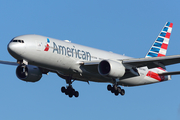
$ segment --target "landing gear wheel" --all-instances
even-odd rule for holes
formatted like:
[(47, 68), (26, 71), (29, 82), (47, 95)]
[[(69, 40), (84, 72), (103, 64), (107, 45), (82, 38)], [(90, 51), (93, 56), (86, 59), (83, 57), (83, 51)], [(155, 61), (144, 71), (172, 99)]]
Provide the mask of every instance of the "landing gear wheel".
[(61, 91), (63, 94), (64, 92), (66, 96), (67, 94), (71, 99), (73, 96), (78, 97), (79, 96), (79, 92), (77, 91), (75, 91), (75, 90), (72, 86), (71, 84), (73, 83), (70, 81), (68, 81), (69, 86), (65, 87), (63, 87), (65, 86), (61, 87)]
[(120, 94), (123, 96), (125, 94), (125, 90), (123, 89), (122, 88)]
[(107, 90), (110, 91), (112, 91), (110, 92), (117, 96), (120, 94), (123, 96), (125, 94), (125, 90), (124, 89), (120, 89), (122, 88), (116, 84), (115, 83), (112, 87), (109, 83), (109, 85), (107, 85)]
[(121, 88), (119, 87), (117, 87), (118, 94), (119, 93), (121, 92)]
[(65, 93), (66, 89), (64, 86), (62, 87), (61, 88), (61, 92), (64, 93)]
[(79, 96), (79, 92), (77, 91), (75, 91), (74, 96), (77, 97)]
[(107, 90), (110, 91), (111, 91), (112, 88), (110, 84), (107, 86)]
[(116, 92), (117, 88), (117, 85), (113, 85), (113, 88)]
[(71, 99), (73, 96), (73, 94), (71, 93), (68, 95)]
[(119, 92), (117, 91), (116, 90), (114, 94), (117, 96), (119, 95)]
[(69, 93), (67, 89), (65, 91), (65, 95), (68, 95)]
[(76, 90), (72, 88), (72, 93), (74, 96), (75, 91)]
[(115, 93), (115, 91), (113, 87), (112, 86), (111, 93)]

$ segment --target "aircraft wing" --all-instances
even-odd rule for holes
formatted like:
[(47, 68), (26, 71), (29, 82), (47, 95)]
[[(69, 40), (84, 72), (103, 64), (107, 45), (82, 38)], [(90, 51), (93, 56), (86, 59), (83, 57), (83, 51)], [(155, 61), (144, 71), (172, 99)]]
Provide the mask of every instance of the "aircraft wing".
[[(171, 56), (167, 56), (159, 57), (154, 57), (140, 58), (124, 59), (119, 59), (120, 62), (121, 60), (123, 64), (130, 65), (134, 67), (141, 67), (146, 66), (150, 69), (153, 68), (160, 67), (165, 69), (165, 66), (175, 64), (180, 63), (180, 55), (175, 55)], [(79, 64), (83, 65), (81, 67), (85, 69), (87, 71), (95, 73), (98, 73), (98, 65), (101, 61), (102, 60), (98, 60), (96, 61), (84, 61), (81, 63)], [(165, 73), (170, 75), (179, 74), (180, 72), (167, 72), (169, 73)]]
[(20, 65), (16, 62), (3, 61), (0, 60), (0, 64), (13, 65), (17, 66)]
[(131, 65), (136, 67), (140, 67), (147, 66), (149, 69), (157, 67), (161, 67), (164, 68), (165, 66), (175, 64), (180, 63), (180, 55), (175, 55), (171, 56), (157, 57), (155, 57), (142, 58), (132, 59), (128, 59), (122, 60), (122, 63), (125, 64)]
[[(16, 62), (2, 61), (0, 59), (0, 64), (3, 64), (10, 65), (18, 66), (21, 65)], [(49, 71), (54, 72), (56, 71), (49, 70), (44, 68), (39, 67), (41, 70), (43, 74), (47, 74)]]

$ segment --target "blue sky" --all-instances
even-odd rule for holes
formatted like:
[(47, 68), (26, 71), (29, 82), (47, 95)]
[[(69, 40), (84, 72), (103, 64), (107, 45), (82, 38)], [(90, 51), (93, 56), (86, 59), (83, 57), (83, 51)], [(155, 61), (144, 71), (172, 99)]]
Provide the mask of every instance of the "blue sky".
[[(139, 0), (135, 1), (131, 0), (88, 0), (50, 0), (45, 1), (35, 0), (24, 1), (22, 0), (10, 1), (0, 0), (0, 26), (1, 30), (0, 34), (1, 38), (1, 45), (0, 49), (1, 53), (0, 60), (15, 61), (14, 58), (10, 56), (7, 50), (7, 44), (15, 36), (26, 34), (37, 34), (59, 39), (63, 40), (67, 39), (75, 43), (109, 51), (120, 54), (124, 54), (131, 57), (140, 58), (145, 56), (154, 41), (167, 20), (174, 23), (174, 24), (170, 42), (168, 49), (167, 55), (173, 55), (180, 54), (180, 50), (179, 46), (180, 42), (180, 36), (179, 32), (180, 24), (180, 15), (179, 0)], [(79, 120), (83, 119), (90, 120), (100, 120), (119, 119), (128, 120), (132, 119), (139, 120), (180, 120), (180, 76), (173, 76), (171, 81), (144, 86), (132, 87), (123, 87), (126, 91), (125, 96), (119, 96), (117, 97), (106, 90), (107, 83), (98, 83), (90, 82), (90, 85), (84, 82), (75, 81), (73, 84), (74, 88), (80, 92), (79, 98), (70, 98), (61, 93), (61, 87), (66, 85), (65, 80), (60, 78), (55, 74), (51, 72), (48, 76), (43, 74), (43, 78), (37, 83), (27, 83), (22, 81), (17, 78), (15, 73), (16, 67), (5, 65), (0, 65), (1, 69), (0, 70), (0, 120), (10, 120), (14, 119), (19, 120), (47, 120), (72, 119)], [(168, 66), (168, 71), (180, 70), (180, 64)]]

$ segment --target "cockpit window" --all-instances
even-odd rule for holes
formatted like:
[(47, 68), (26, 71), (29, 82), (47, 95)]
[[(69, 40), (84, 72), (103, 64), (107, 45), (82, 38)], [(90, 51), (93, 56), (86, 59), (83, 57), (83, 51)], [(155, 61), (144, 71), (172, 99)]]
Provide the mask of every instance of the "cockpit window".
[(10, 42), (15, 42), (24, 43), (24, 41), (22, 40), (13, 40)]

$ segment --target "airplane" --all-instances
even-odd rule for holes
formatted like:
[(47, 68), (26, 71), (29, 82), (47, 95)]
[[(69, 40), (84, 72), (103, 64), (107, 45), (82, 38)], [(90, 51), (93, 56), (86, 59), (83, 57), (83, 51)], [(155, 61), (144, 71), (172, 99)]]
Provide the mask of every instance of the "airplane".
[(14, 57), (18, 62), (0, 61), (1, 64), (13, 65), (17, 66), (16, 71), (16, 76), (21, 80), (28, 82), (37, 82), (42, 78), (42, 74), (47, 74), (50, 72), (57, 73), (58, 76), (66, 80), (67, 86), (65, 87), (61, 87), (61, 92), (69, 96), (70, 98), (79, 96), (79, 92), (74, 89), (72, 85), (73, 81), (83, 81), (89, 83), (89, 81), (97, 82), (102, 83), (108, 83), (107, 90), (118, 96), (119, 94), (123, 96), (126, 91), (119, 86), (137, 86), (144, 85), (166, 81), (171, 80), (171, 75), (180, 74), (180, 71), (176, 71), (170, 72), (166, 71), (166, 66), (169, 65), (180, 63), (180, 55), (166, 56), (167, 49), (173, 25), (174, 24), (170, 22), (166, 22), (163, 28), (153, 44), (147, 54), (144, 58), (134, 58), (106, 51), (84, 46), (78, 44), (72, 43), (68, 40), (59, 40), (52, 38), (33, 34), (17, 36), (12, 39), (7, 46), (8, 51), (12, 57)]

